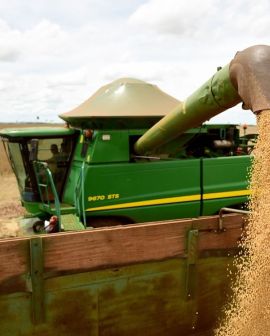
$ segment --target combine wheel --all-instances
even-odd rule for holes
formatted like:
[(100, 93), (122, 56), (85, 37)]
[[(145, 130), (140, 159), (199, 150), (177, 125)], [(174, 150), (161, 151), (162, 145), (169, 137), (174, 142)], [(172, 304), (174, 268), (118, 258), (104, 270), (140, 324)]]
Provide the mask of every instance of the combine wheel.
[(40, 220), (37, 220), (33, 225), (33, 231), (36, 233), (40, 233), (44, 232), (45, 228), (44, 227), (44, 221)]

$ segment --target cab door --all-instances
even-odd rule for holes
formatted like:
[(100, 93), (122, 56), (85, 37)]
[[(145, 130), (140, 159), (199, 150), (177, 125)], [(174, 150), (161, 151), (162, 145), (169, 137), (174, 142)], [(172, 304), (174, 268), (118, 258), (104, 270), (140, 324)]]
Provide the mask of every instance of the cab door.
[(234, 207), (239, 206), (247, 201), (247, 198), (250, 193), (248, 189), (248, 181), (247, 177), (251, 162), (250, 156), (232, 156), (228, 157), (220, 157), (216, 158), (202, 159), (202, 215), (209, 215), (217, 213), (223, 207)]

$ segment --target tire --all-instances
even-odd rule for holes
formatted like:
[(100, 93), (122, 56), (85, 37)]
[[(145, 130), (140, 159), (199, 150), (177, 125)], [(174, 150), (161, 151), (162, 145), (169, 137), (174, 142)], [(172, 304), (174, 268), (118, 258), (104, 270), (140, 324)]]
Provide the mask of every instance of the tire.
[(43, 233), (44, 231), (44, 221), (40, 220), (39, 220), (35, 222), (32, 227), (33, 227), (33, 231), (36, 233)]

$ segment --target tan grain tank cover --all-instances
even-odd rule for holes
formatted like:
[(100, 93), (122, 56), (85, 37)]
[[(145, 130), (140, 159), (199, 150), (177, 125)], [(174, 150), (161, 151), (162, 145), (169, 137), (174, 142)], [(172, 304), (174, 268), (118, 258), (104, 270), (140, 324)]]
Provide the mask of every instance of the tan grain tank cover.
[(122, 78), (102, 87), (86, 101), (71, 111), (60, 115), (60, 117), (73, 118), (87, 117), (91, 118), (98, 117), (130, 117), (163, 116), (170, 112), (175, 107), (180, 104), (180, 101), (162, 91), (156, 86), (137, 79), (127, 78)]
[(230, 77), (233, 84), (243, 101), (243, 108), (251, 110), (256, 113), (262, 110), (266, 110), (270, 109), (270, 46), (264, 45), (258, 45), (245, 49), (244, 51), (238, 52), (230, 64)]

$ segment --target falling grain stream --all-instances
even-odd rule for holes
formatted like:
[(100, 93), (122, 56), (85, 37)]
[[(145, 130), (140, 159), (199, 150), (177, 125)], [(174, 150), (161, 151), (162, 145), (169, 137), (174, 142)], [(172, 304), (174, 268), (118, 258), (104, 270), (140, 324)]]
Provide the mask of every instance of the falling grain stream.
[(220, 327), (216, 332), (216, 336), (270, 336), (270, 330), (270, 246), (269, 242), (270, 234), (270, 111), (264, 111), (257, 116), (257, 120), (259, 135), (254, 154), (254, 160), (252, 169), (250, 186), (252, 190), (252, 194), (249, 205), (251, 212), (248, 222), (246, 237), (242, 245), (244, 254), (238, 257), (236, 261), (238, 272), (237, 280), (234, 285), (234, 294), (232, 300), (226, 308), (225, 317)]

